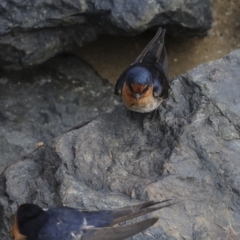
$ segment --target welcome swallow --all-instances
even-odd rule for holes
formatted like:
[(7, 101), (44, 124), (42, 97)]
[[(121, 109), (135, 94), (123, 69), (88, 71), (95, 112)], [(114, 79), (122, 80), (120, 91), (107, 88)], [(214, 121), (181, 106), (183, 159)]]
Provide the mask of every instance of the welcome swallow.
[(148, 44), (139, 56), (121, 75), (117, 81), (115, 87), (114, 93), (117, 95), (121, 95), (124, 103), (127, 108), (133, 111), (144, 113), (145, 112), (150, 112), (158, 108), (161, 103), (164, 99), (168, 97), (169, 84), (168, 73), (168, 66), (167, 55), (166, 50), (164, 46), (165, 29), (159, 28), (156, 34), (152, 40)]
[[(119, 223), (172, 205), (175, 203), (170, 203), (170, 200), (165, 200), (161, 202), (153, 202), (153, 201), (125, 207), (113, 210), (91, 211), (80, 211), (74, 208), (66, 207), (62, 207), (52, 208), (45, 211), (37, 205), (27, 203), (20, 205), (15, 216), (15, 222), (12, 228), (12, 238), (15, 240), (88, 240), (121, 240), (132, 236), (148, 228), (157, 222), (158, 218), (152, 218), (128, 225), (122, 226), (113, 226)], [(157, 204), (162, 204), (160, 206), (151, 207)]]

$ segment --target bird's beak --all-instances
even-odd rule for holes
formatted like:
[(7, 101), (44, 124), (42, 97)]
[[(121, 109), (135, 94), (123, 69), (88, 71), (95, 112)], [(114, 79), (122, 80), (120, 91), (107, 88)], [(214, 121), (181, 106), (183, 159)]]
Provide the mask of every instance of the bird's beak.
[(137, 100), (140, 98), (141, 94), (137, 93), (135, 94), (134, 95)]

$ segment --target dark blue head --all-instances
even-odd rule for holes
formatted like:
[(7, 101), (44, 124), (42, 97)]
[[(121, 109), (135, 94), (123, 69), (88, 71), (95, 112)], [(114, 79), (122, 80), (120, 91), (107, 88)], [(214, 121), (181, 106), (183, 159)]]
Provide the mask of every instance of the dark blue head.
[(131, 68), (126, 75), (126, 80), (128, 84), (134, 84), (149, 85), (152, 81), (152, 77), (150, 72), (145, 68), (141, 66), (136, 66), (132, 68)]
[(151, 73), (145, 68), (141, 66), (134, 66), (133, 68), (129, 69), (127, 73), (125, 78), (126, 84), (126, 90), (128, 95), (131, 96), (131, 95), (138, 100), (140, 98), (147, 94), (153, 85)]
[(48, 214), (42, 209), (37, 205), (33, 204), (29, 204), (27, 203), (19, 206), (16, 216), (15, 220), (15, 224), (13, 226), (12, 231), (12, 235), (14, 240), (23, 239), (23, 235), (24, 236), (28, 239), (29, 239), (39, 232), (40, 230), (47, 221), (48, 219)]

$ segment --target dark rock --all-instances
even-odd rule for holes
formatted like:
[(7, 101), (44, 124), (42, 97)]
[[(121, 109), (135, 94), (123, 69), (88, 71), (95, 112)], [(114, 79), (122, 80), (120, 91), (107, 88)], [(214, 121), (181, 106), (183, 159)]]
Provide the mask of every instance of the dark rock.
[(118, 99), (112, 94), (113, 88), (107, 81), (103, 79), (88, 65), (79, 58), (72, 55), (61, 55), (48, 61), (42, 65), (25, 70), (14, 72), (0, 73), (0, 160), (0, 173), (7, 166), (18, 160), (27, 153), (35, 148), (39, 142), (45, 142), (63, 133), (75, 125), (83, 123), (88, 120), (119, 103)]
[(11, 166), (1, 175), (0, 194), (0, 214), (3, 219), (1, 227), (1, 239), (9, 240), (10, 223), (18, 204), (25, 202), (39, 203), (42, 207), (62, 205), (74, 206), (83, 209), (103, 209), (114, 208), (139, 201), (175, 198), (180, 199), (180, 203), (169, 209), (164, 209), (153, 215), (159, 215), (160, 219), (156, 225), (133, 239), (196, 239), (200, 240), (225, 239), (240, 239), (240, 182), (239, 178), (240, 170), (240, 110), (239, 106), (240, 92), (240, 77), (239, 73), (240, 61), (240, 49), (217, 61), (204, 64), (173, 80), (169, 97), (160, 108), (160, 119), (151, 120), (150, 115), (134, 113), (131, 118), (127, 117), (127, 110), (122, 106), (117, 106), (113, 110), (99, 116), (84, 126), (69, 132), (54, 139), (52, 143), (33, 152), (27, 159)]
[(7, 69), (18, 69), (27, 66), (39, 64), (58, 53), (72, 50), (87, 43), (96, 39), (99, 34), (135, 35), (149, 28), (159, 26), (165, 26), (168, 30), (168, 34), (176, 36), (203, 36), (210, 29), (212, 20), (211, 5), (211, 0), (201, 0), (187, 1), (183, 0), (169, 1), (163, 0), (143, 1), (129, 0), (124, 2), (111, 0), (103, 1), (98, 0), (90, 1), (67, 0), (51, 1), (37, 1), (27, 0), (23, 1), (15, 0), (11, 1), (5, 0), (1, 0), (0, 5), (0, 67)]

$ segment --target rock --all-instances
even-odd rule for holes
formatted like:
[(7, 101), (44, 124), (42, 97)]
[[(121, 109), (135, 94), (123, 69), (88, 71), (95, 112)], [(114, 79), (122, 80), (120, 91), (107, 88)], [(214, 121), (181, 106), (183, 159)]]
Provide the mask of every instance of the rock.
[(0, 182), (0, 214), (3, 220), (0, 227), (1, 239), (9, 240), (9, 231), (13, 213), (17, 210), (17, 205), (26, 202), (36, 203), (43, 207), (63, 205), (77, 207), (81, 209), (108, 209), (136, 203), (137, 201), (158, 200), (174, 198), (182, 201), (170, 209), (164, 209), (152, 215), (159, 215), (160, 219), (155, 226), (133, 238), (138, 240), (149, 239), (165, 239), (169, 240), (190, 239), (206, 240), (219, 239), (240, 239), (240, 199), (240, 163), (239, 159), (240, 151), (240, 110), (239, 106), (240, 92), (240, 79), (239, 75), (240, 59), (240, 50), (236, 50), (218, 61), (206, 63), (173, 80), (170, 95), (160, 108), (160, 118), (151, 119), (149, 114), (134, 113), (131, 118), (127, 116), (127, 110), (121, 105), (97, 117), (87, 124), (53, 139), (51, 143), (33, 152), (28, 158), (11, 166), (2, 174)]
[(211, 0), (203, 0), (187, 1), (183, 0), (167, 1), (164, 0), (142, 1), (129, 0), (124, 2), (107, 0), (108, 1), (95, 0), (91, 1), (81, 0), (37, 1), (27, 0), (23, 1), (15, 0), (9, 2), (8, 0), (1, 0), (0, 7), (0, 67), (6, 69), (17, 69), (28, 66), (39, 64), (59, 53), (73, 50), (83, 45), (96, 39), (101, 34), (134, 35), (154, 26), (163, 26), (167, 28), (169, 34), (176, 36), (203, 36), (210, 29), (212, 21)]
[(120, 102), (113, 94), (113, 88), (107, 81), (103, 79), (88, 65), (79, 58), (72, 55), (62, 55), (51, 59), (41, 65), (30, 69), (13, 72), (0, 73), (0, 102), (1, 106), (0, 111), (0, 173), (7, 166), (21, 159), (22, 156), (35, 149), (38, 144), (41, 145), (56, 136), (60, 135), (74, 126), (82, 123), (109, 109)]

